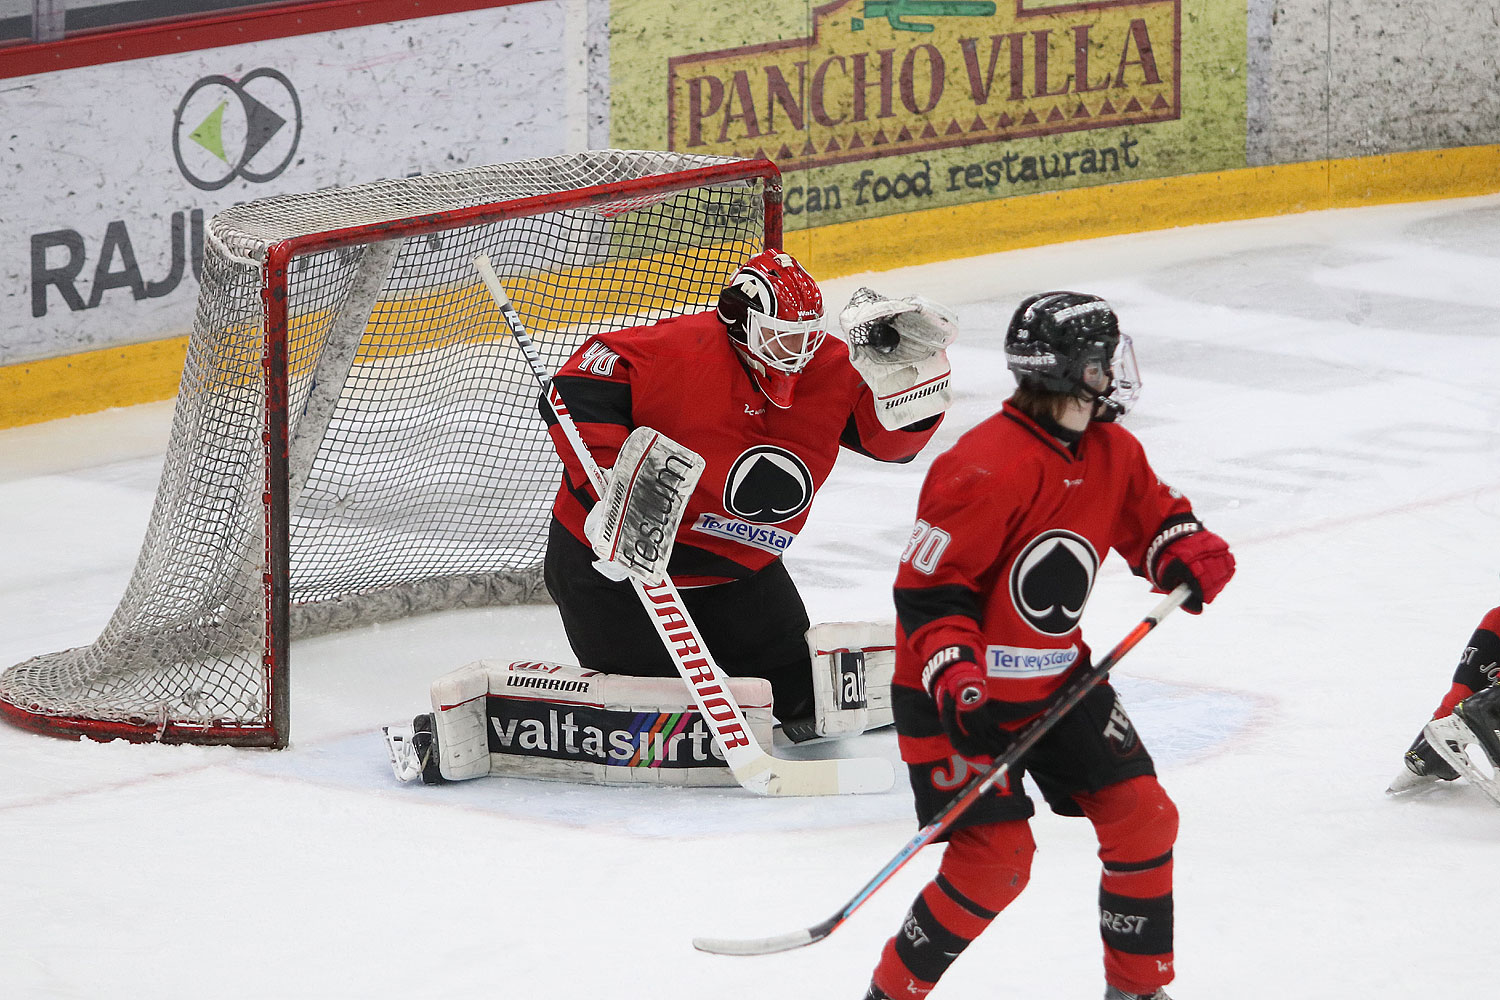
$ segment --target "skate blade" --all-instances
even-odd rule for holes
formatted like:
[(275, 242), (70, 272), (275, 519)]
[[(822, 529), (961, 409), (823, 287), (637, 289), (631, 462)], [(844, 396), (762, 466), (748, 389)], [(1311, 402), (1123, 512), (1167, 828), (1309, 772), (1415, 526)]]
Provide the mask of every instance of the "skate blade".
[(1438, 779), (1429, 775), (1418, 775), (1403, 767), (1399, 773), (1394, 777), (1386, 789), (1385, 794), (1393, 796), (1411, 795), (1434, 788), (1442, 782)]

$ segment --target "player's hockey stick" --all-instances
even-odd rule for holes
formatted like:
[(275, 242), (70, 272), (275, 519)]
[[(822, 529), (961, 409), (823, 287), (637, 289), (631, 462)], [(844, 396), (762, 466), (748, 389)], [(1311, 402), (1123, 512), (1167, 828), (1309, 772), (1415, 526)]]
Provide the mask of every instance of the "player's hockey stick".
[[(632, 577), (632, 584), (660, 638), (684, 681), (737, 782), (749, 791), (766, 796), (803, 796), (879, 792), (891, 789), (895, 777), (890, 762), (881, 758), (854, 758), (796, 761), (773, 757), (761, 747), (669, 577), (657, 585), (649, 585)], [(607, 480), (585, 445), (532, 340), (485, 254), (480, 254), (472, 262), (498, 306), (514, 339), (521, 350), (575, 456), (587, 472), (597, 494), (603, 491)]]
[(1010, 749), (973, 780), (899, 851), (863, 888), (830, 918), (808, 928), (781, 935), (755, 939), (694, 938), (693, 944), (696, 949), (714, 954), (744, 956), (772, 954), (814, 944), (828, 937), (922, 848), (951, 826), (965, 810), (1006, 775), (1011, 767), (1035, 745), (1061, 718), (1074, 708), (1140, 640), (1192, 593), (1185, 583), (1169, 594), (1090, 670), (1076, 680), (1047, 712), (1023, 729)]

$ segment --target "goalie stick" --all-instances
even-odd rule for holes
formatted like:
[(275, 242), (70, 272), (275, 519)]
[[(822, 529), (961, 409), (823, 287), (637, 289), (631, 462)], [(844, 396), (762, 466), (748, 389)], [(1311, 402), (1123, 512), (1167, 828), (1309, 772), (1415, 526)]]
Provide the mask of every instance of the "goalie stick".
[[(634, 578), (630, 581), (733, 774), (741, 786), (756, 794), (770, 796), (800, 796), (884, 792), (894, 785), (894, 771), (889, 761), (878, 758), (787, 760), (770, 755), (760, 746), (669, 576), (655, 586)], [(587, 472), (597, 494), (603, 489), (606, 479), (584, 443), (535, 346), (485, 254), (474, 257), (473, 265), (494, 299), (514, 339), (520, 347), (574, 455)]]
[(1190, 596), (1188, 584), (1182, 584), (1169, 594), (1112, 649), (1086, 673), (1071, 685), (1054, 705), (1020, 732), (1015, 743), (985, 771), (978, 775), (833, 916), (810, 927), (781, 935), (750, 939), (694, 938), (695, 949), (714, 954), (740, 956), (764, 955), (787, 951), (822, 941), (838, 928), (925, 845), (949, 828), (968, 807), (1006, 775), (1011, 767), (1023, 756), (1092, 689), (1105, 678), (1111, 668), (1173, 610)]

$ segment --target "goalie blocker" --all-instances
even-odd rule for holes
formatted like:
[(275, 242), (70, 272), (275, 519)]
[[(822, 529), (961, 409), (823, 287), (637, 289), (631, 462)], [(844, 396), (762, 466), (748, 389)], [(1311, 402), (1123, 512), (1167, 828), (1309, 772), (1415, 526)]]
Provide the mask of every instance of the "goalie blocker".
[[(556, 662), (480, 660), (437, 679), (431, 687), (432, 714), (418, 717), (412, 731), (385, 730), (393, 768), (398, 779), (431, 783), (497, 775), (607, 784), (646, 782), (693, 786), (737, 786), (688, 690), (678, 678), (616, 676)], [(793, 742), (849, 736), (891, 724), (890, 684), (894, 669), (894, 627), (888, 623), (829, 623), (808, 630), (816, 710), (814, 718), (786, 723), (783, 731)], [(772, 687), (764, 678), (742, 677), (729, 680), (730, 693), (739, 704), (757, 742), (768, 747), (772, 741)]]

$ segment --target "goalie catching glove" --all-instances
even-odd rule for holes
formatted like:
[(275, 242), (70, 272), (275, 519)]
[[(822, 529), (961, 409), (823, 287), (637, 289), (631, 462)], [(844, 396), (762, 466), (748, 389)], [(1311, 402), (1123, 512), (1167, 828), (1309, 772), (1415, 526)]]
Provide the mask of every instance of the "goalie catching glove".
[(873, 392), (877, 414), (884, 428), (897, 429), (943, 413), (951, 403), (951, 370), (945, 349), (956, 340), (958, 329), (956, 317), (947, 309), (916, 294), (893, 300), (866, 288), (859, 288), (838, 316), (848, 343), (851, 362)]
[(608, 578), (619, 581), (634, 577), (649, 585), (659, 585), (665, 577), (675, 537), (687, 503), (706, 464), (699, 455), (649, 427), (638, 427), (625, 439), (614, 467), (609, 472), (601, 497), (586, 517), (584, 532), (599, 560), (594, 567)]

